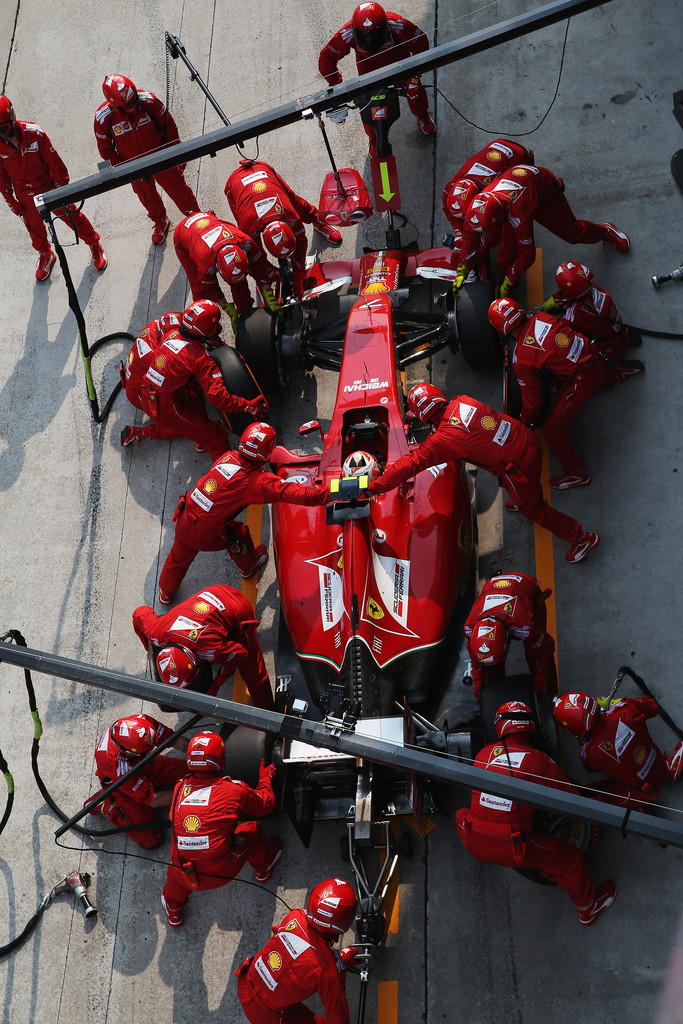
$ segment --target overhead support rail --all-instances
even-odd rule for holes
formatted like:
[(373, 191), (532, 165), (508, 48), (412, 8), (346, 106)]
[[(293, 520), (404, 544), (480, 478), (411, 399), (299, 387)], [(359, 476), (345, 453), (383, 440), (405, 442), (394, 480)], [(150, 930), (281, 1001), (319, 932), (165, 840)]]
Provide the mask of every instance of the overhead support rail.
[(560, 814), (581, 818), (628, 833), (652, 839), (662, 843), (683, 848), (683, 824), (640, 812), (628, 810), (522, 779), (480, 769), (449, 756), (416, 748), (409, 748), (383, 740), (364, 737), (292, 715), (273, 712), (186, 690), (176, 690), (165, 685), (34, 650), (2, 642), (0, 646), (0, 660), (29, 670), (78, 682), (155, 703), (169, 705), (178, 711), (190, 711), (211, 720), (226, 722), (276, 734), (312, 745), (440, 780), (445, 783), (479, 789)]
[(376, 71), (343, 82), (224, 127), (159, 151), (116, 165), (101, 164), (98, 173), (71, 183), (36, 197), (36, 205), (43, 216), (69, 203), (75, 203), (112, 190), (133, 181), (220, 151), (230, 146), (241, 146), (248, 140), (297, 122), (304, 117), (312, 116), (342, 106), (392, 83), (402, 81), (474, 55), (603, 5), (610, 0), (556, 0), (551, 3), (451, 42), (445, 43)]

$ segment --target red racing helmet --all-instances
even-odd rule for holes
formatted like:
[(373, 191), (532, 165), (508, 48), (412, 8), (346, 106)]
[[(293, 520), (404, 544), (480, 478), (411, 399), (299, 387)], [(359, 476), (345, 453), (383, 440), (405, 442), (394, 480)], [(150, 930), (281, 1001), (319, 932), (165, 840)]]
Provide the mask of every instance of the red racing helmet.
[(379, 464), (373, 455), (363, 450), (358, 450), (349, 455), (345, 460), (343, 464), (343, 473), (344, 477), (362, 476), (367, 475), (371, 481), (381, 475), (381, 470)]
[(182, 315), (180, 325), (182, 332), (204, 340), (214, 338), (221, 332), (221, 309), (214, 301), (204, 299), (196, 302), (186, 308)]
[(486, 233), (500, 226), (505, 219), (507, 214), (506, 204), (499, 197), (496, 193), (483, 191), (473, 199), (466, 216), (467, 225), (473, 230), (482, 233)]
[(218, 251), (216, 261), (219, 274), (228, 284), (235, 284), (246, 280), (248, 269), (248, 261), (245, 253), (239, 246), (233, 243), (228, 243)]
[(498, 737), (502, 738), (506, 734), (519, 732), (524, 733), (535, 733), (535, 724), (532, 711), (527, 704), (517, 701), (510, 701), (501, 705), (497, 710), (494, 721)]
[(587, 694), (575, 692), (553, 698), (553, 714), (556, 722), (578, 736), (582, 735), (591, 731), (600, 713), (600, 709), (595, 699)]
[(594, 276), (592, 271), (584, 265), (573, 261), (568, 261), (560, 265), (555, 272), (555, 276), (562, 298), (571, 299), (578, 298), (589, 290)]
[(465, 217), (473, 201), (479, 193), (479, 189), (475, 183), (468, 179), (462, 179), (454, 183), (451, 187), (446, 199), (446, 207), (450, 215), (461, 219)]
[(423, 382), (412, 387), (408, 395), (408, 407), (415, 417), (424, 422), (431, 422), (435, 415), (443, 410), (448, 404), (447, 400), (441, 391), (431, 383)]
[(270, 255), (277, 259), (288, 258), (292, 256), (296, 248), (296, 238), (289, 224), (281, 220), (273, 220), (265, 227), (262, 233), (263, 245)]
[(138, 99), (136, 87), (130, 79), (122, 75), (117, 74), (105, 77), (102, 87), (102, 90), (106, 100), (114, 107), (119, 110), (126, 112), (131, 112), (133, 108), (137, 103)]
[(350, 884), (343, 879), (331, 878), (320, 883), (314, 888), (307, 902), (306, 916), (314, 930), (327, 936), (335, 938), (347, 931), (353, 922), (357, 901), (356, 893)]
[(15, 128), (16, 123), (16, 119), (13, 106), (11, 102), (5, 94), (0, 95), (0, 137), (5, 137), (12, 134)]
[(473, 628), (469, 643), (471, 655), (481, 664), (490, 665), (498, 664), (505, 659), (509, 645), (509, 637), (505, 627), (501, 621), (491, 616), (478, 619)]
[(386, 12), (380, 4), (373, 2), (365, 2), (356, 7), (351, 18), (351, 24), (354, 41), (358, 49), (368, 53), (375, 53), (382, 48), (387, 39), (388, 33), (388, 24)]
[(224, 741), (218, 733), (208, 731), (196, 734), (189, 742), (186, 753), (186, 765), (193, 772), (224, 772), (226, 758)]
[(488, 318), (491, 325), (500, 335), (507, 336), (528, 319), (527, 313), (519, 303), (508, 298), (499, 298), (492, 302), (488, 310)]
[(126, 753), (137, 757), (141, 757), (149, 752), (156, 746), (157, 740), (156, 730), (144, 715), (133, 715), (119, 720), (111, 727), (110, 732), (111, 737), (116, 746)]
[(166, 646), (160, 650), (156, 657), (156, 665), (160, 680), (165, 684), (180, 688), (185, 688), (190, 685), (196, 676), (199, 667), (197, 659), (193, 652), (182, 646)]
[(268, 461), (276, 442), (276, 433), (272, 426), (264, 422), (256, 422), (247, 427), (241, 436), (238, 449), (243, 456), (255, 462), (264, 463)]

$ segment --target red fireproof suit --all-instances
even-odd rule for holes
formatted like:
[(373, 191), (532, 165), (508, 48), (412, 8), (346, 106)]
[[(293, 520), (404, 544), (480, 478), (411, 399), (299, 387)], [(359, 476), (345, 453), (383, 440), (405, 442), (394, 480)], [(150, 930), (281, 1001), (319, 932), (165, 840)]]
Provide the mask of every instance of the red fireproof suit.
[[(273, 936), (255, 956), (247, 958), (237, 971), (239, 999), (247, 1019), (253, 1024), (349, 1024), (349, 1013), (345, 990), (346, 969), (341, 957), (328, 940), (311, 926), (303, 909), (296, 909), (289, 912), (278, 926), (272, 926)], [(323, 1004), (325, 1015), (315, 1014), (302, 1002), (317, 992)]]
[(648, 731), (647, 720), (656, 716), (659, 710), (656, 701), (648, 697), (620, 699), (601, 712), (591, 732), (582, 738), (580, 757), (583, 763), (590, 771), (604, 773), (610, 781), (595, 783), (595, 789), (608, 794), (606, 799), (631, 807), (637, 807), (642, 803), (656, 800), (662, 784), (667, 778), (665, 755), (653, 741)]
[(267, 709), (274, 707), (269, 679), (256, 633), (253, 609), (247, 599), (233, 587), (219, 584), (209, 587), (180, 603), (161, 617), (149, 606), (140, 606), (133, 612), (133, 627), (145, 648), (150, 642), (158, 649), (174, 643), (194, 652), (201, 660), (215, 664), (218, 669), (207, 695), (215, 695), (226, 680), (239, 668), (255, 705)]
[[(178, 224), (174, 232), (174, 243), (176, 254), (188, 277), (194, 301), (207, 298), (224, 307), (225, 299), (219, 286), (216, 260), (219, 250), (229, 244), (237, 245), (243, 250), (248, 262), (248, 270), (260, 288), (275, 288), (279, 280), (279, 273), (268, 261), (260, 244), (235, 225), (220, 219), (210, 212), (201, 212), (187, 218)], [(253, 306), (254, 300), (250, 293), (247, 282), (243, 280), (230, 286), (237, 313), (241, 314)]]
[(454, 215), (447, 202), (451, 188), (459, 181), (467, 179), (475, 184), (479, 191), (486, 189), (497, 176), (512, 166), (519, 164), (533, 163), (533, 152), (518, 143), (500, 138), (494, 140), (463, 163), (444, 187), (442, 195), (442, 208), (445, 216), (455, 231), (462, 229), (462, 218), (460, 214)]
[(198, 482), (193, 491), (181, 497), (173, 545), (162, 568), (159, 580), (159, 588), (164, 594), (171, 595), (176, 592), (198, 551), (213, 551), (225, 549), (241, 571), (248, 572), (252, 569), (255, 559), (253, 540), (246, 525), (236, 520), (236, 516), (249, 504), (263, 504), (281, 501), (305, 505), (326, 504), (328, 491), (323, 487), (309, 486), (281, 479), (245, 458), (237, 451), (231, 451), (218, 460)]
[[(492, 577), (485, 583), (464, 624), (464, 628), (469, 651), (469, 642), (478, 620), (483, 617), (493, 617), (503, 624), (509, 637), (523, 641), (526, 659), (538, 693), (547, 696), (557, 695), (557, 675), (554, 655), (555, 643), (551, 635), (546, 632), (546, 611), (545, 602), (550, 595), (551, 591), (542, 591), (536, 579), (524, 573), (511, 573)], [(482, 665), (475, 656), (471, 661), (475, 697), (478, 697), (482, 685), (505, 676), (505, 664)]]
[(577, 521), (548, 505), (543, 497), (540, 479), (542, 460), (541, 444), (535, 434), (521, 423), (466, 395), (454, 397), (444, 411), (437, 427), (428, 438), (390, 465), (380, 477), (370, 482), (369, 491), (373, 494), (382, 494), (423, 470), (443, 462), (464, 459), (492, 472), (511, 497), (522, 513), (563, 540), (573, 542), (583, 535), (583, 528)]
[(598, 343), (600, 353), (609, 361), (617, 358), (629, 344), (628, 329), (624, 324), (610, 293), (594, 285), (579, 299), (573, 301), (562, 300), (560, 291), (554, 296), (558, 305), (557, 315), (570, 323), (573, 329), (582, 333)]
[(231, 174), (225, 185), (225, 193), (232, 212), (240, 229), (256, 240), (266, 226), (273, 221), (282, 220), (290, 226), (296, 239), (296, 250), (291, 258), (294, 284), (299, 298), (303, 298), (303, 283), (305, 271), (307, 240), (304, 224), (314, 224), (318, 219), (317, 209), (306, 200), (296, 194), (268, 163), (261, 160), (240, 160), (240, 167)]
[[(150, 824), (158, 821), (150, 804), (156, 789), (173, 787), (187, 772), (185, 758), (159, 754), (140, 771), (134, 775), (100, 805), (99, 810), (117, 827), (130, 824)], [(107, 729), (100, 738), (95, 751), (96, 775), (104, 788), (132, 770), (138, 759), (120, 749), (111, 738), (111, 729)], [(128, 836), (143, 848), (152, 848), (162, 843), (164, 839), (163, 830), (129, 831)], [(148, 715), (141, 715), (156, 732), (158, 743), (169, 737), (173, 730)]]
[[(106, 101), (95, 112), (94, 129), (98, 150), (103, 160), (108, 160), (114, 165), (180, 142), (179, 133), (174, 119), (161, 100), (150, 92), (138, 91), (138, 105), (133, 113), (118, 110)], [(154, 183), (159, 184), (185, 216), (199, 210), (197, 199), (184, 178), (184, 165), (156, 173), (148, 181), (142, 179), (132, 182), (132, 188), (147, 211), (149, 218), (157, 224), (164, 222), (166, 215), (165, 205)]]
[[(518, 165), (499, 175), (485, 190), (501, 198), (507, 209), (507, 220), (512, 229), (510, 236), (503, 234), (503, 241), (508, 238), (509, 250), (499, 255), (499, 278), (506, 276), (514, 285), (535, 261), (534, 220), (570, 244), (593, 244), (606, 240), (609, 234), (604, 225), (576, 218), (564, 196), (564, 183), (546, 168), (527, 165)], [(461, 263), (469, 268), (498, 240), (494, 237), (484, 236), (467, 228), (463, 233)]]
[[(458, 833), (467, 851), (478, 860), (510, 867), (536, 868), (549, 875), (566, 891), (577, 907), (586, 908), (594, 901), (594, 889), (584, 858), (577, 848), (564, 840), (538, 832), (534, 827), (534, 808), (494, 794), (473, 790), (470, 809), (460, 809), (455, 813)], [(524, 734), (513, 734), (480, 750), (474, 762), (475, 767), (527, 779), (540, 784), (570, 792), (575, 791), (558, 766), (550, 757), (534, 749)]]
[(270, 771), (262, 762), (257, 788), (253, 789), (240, 780), (222, 777), (218, 773), (196, 772), (185, 776), (176, 785), (171, 806), (171, 863), (168, 867), (163, 895), (169, 908), (178, 910), (186, 904), (192, 889), (206, 890), (224, 886), (236, 876), (247, 860), (254, 868), (263, 868), (268, 861), (270, 844), (259, 824), (252, 820), (239, 823), (240, 819), (269, 815), (276, 806)]
[[(40, 252), (46, 252), (50, 250), (45, 223), (37, 209), (33, 197), (69, 183), (69, 175), (66, 167), (45, 132), (37, 125), (31, 122), (16, 120), (16, 136), (0, 138), (0, 191), (11, 210), (21, 216), (30, 235), (33, 248)], [(53, 215), (70, 225), (80, 239), (90, 246), (95, 246), (100, 237), (86, 217), (71, 203), (67, 208), (53, 211)]]
[(206, 351), (200, 339), (181, 334), (180, 327), (181, 312), (167, 314), (147, 325), (140, 334), (131, 348), (125, 368), (125, 393), (130, 403), (147, 414), (153, 421), (141, 429), (144, 437), (156, 439), (166, 439), (182, 436), (209, 452), (214, 461), (229, 448), (228, 434), (219, 421), (208, 418), (202, 391), (216, 409), (226, 414), (249, 411), (249, 402), (227, 391), (218, 364)]
[[(332, 87), (343, 80), (337, 66), (339, 61), (354, 49), (358, 75), (371, 72), (429, 49), (429, 41), (425, 33), (411, 21), (396, 13), (386, 10), (388, 30), (386, 42), (378, 52), (370, 53), (358, 49), (354, 39), (351, 20), (343, 25), (320, 51), (318, 64), (320, 73)], [(418, 76), (406, 82), (396, 82), (396, 86), (406, 86), (406, 96), (411, 113), (418, 119), (427, 116), (429, 103), (426, 91)], [(364, 124), (366, 134), (374, 140), (374, 131)]]
[(513, 369), (521, 390), (522, 400), (521, 420), (530, 425), (537, 420), (543, 410), (543, 392), (541, 372), (549, 372), (559, 384), (559, 391), (543, 428), (549, 446), (562, 465), (563, 472), (578, 475), (586, 471), (573, 446), (569, 433), (570, 423), (590, 397), (603, 388), (611, 387), (617, 378), (616, 370), (609, 367), (599, 348), (586, 337), (569, 327), (566, 321), (546, 313), (533, 314), (518, 330), (513, 359)]

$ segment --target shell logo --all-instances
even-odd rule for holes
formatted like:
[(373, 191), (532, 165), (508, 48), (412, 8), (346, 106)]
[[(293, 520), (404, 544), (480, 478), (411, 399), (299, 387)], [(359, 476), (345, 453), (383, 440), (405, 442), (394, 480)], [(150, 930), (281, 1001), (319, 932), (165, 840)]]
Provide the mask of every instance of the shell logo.
[(198, 816), (194, 814), (189, 814), (183, 821), (183, 826), (186, 831), (190, 833), (195, 833), (201, 826), (201, 822)]
[(499, 161), (501, 158), (501, 154), (495, 150), (491, 150), (486, 153), (486, 158), (491, 161)]
[(205, 227), (209, 225), (210, 221), (208, 218), (203, 218), (198, 221), (197, 221), (195, 226), (200, 229)]
[(513, 168), (511, 173), (515, 176), (522, 177), (527, 175), (526, 169), (521, 167), (516, 167), (518, 168)]
[(492, 585), (496, 588), (501, 589), (510, 586), (511, 581), (507, 579), (502, 579), (497, 581)]
[(646, 755), (646, 749), (641, 746), (636, 749), (634, 753), (633, 757), (635, 764), (640, 765), (645, 761)]
[(486, 414), (481, 420), (481, 426), (488, 430), (493, 430), (496, 426), (496, 420), (492, 417)]
[(193, 606), (193, 611), (199, 614), (207, 613), (210, 607), (208, 603), (204, 601), (197, 601)]
[(275, 951), (271, 951), (268, 956), (267, 960), (268, 966), (271, 970), (276, 971), (280, 970), (283, 962), (280, 954)]
[(163, 369), (166, 365), (167, 361), (165, 355), (160, 355), (155, 358), (154, 364), (157, 369)]
[(363, 295), (369, 294), (385, 292), (389, 290), (386, 284), (380, 282), (376, 282), (368, 285), (363, 291)]
[(208, 494), (213, 493), (217, 487), (217, 483), (215, 479), (211, 478), (204, 483), (203, 487), (204, 491)]
[(563, 333), (559, 333), (556, 337), (555, 341), (558, 347), (563, 348), (567, 347), (570, 341), (569, 337)]
[(256, 192), (262, 192), (266, 190), (266, 184), (262, 181), (258, 181), (253, 184), (253, 190)]

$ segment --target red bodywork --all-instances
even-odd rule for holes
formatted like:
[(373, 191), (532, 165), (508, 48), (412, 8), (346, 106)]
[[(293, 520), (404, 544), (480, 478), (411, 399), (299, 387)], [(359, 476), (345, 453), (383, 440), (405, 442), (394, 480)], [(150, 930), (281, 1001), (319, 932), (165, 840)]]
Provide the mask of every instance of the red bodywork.
[[(449, 630), (456, 602), (473, 561), (471, 489), (463, 465), (443, 465), (428, 469), (389, 494), (370, 499), (370, 516), (327, 525), (325, 507), (309, 508), (281, 503), (273, 506), (273, 528), (279, 590), (286, 623), (314, 700), (318, 701), (331, 682), (342, 682), (356, 692), (347, 694), (362, 701), (362, 715), (395, 713), (394, 699), (402, 693), (421, 700), (432, 690), (436, 655)], [(355, 304), (348, 319), (335, 406), (322, 455), (298, 457), (279, 446), (271, 459), (282, 477), (308, 482), (321, 481), (327, 486), (341, 476), (344, 459), (357, 448), (373, 453), (383, 468), (409, 450), (402, 392), (397, 372), (392, 325), (392, 295), (381, 293), (382, 281), (392, 289), (398, 282), (399, 262), (393, 254), (379, 253), (362, 258), (361, 276), (366, 292)], [(347, 674), (350, 658), (355, 664)]]

